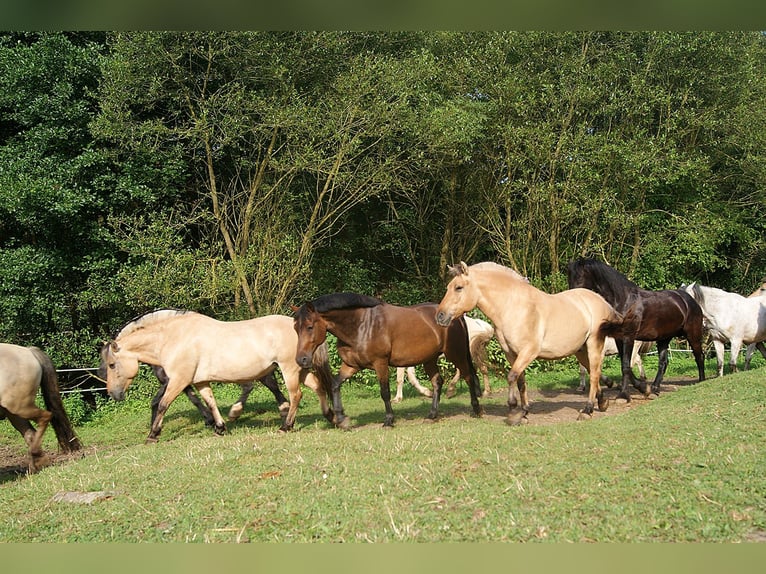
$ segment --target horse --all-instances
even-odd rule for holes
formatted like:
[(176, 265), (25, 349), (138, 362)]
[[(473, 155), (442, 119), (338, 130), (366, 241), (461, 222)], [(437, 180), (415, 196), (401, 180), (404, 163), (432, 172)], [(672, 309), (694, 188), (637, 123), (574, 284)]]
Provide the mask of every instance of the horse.
[(705, 325), (711, 336), (716, 352), (718, 377), (723, 376), (724, 364), (724, 343), (730, 340), (730, 372), (737, 372), (736, 360), (742, 345), (766, 341), (766, 297), (747, 297), (712, 287), (703, 286), (694, 282), (683, 289), (698, 302), (704, 313)]
[(703, 326), (703, 311), (694, 299), (681, 290), (666, 290), (654, 291), (643, 289), (615, 269), (608, 265), (590, 258), (581, 258), (566, 265), (569, 288), (585, 288), (595, 291), (614, 307), (617, 312), (624, 315), (624, 336), (616, 341), (622, 365), (622, 387), (619, 396), (627, 401), (631, 400), (628, 384), (633, 384), (647, 399), (650, 393), (645, 381), (636, 382), (630, 363), (630, 354), (625, 350), (632, 349), (635, 340), (656, 341), (659, 361), (657, 373), (651, 387), (652, 392), (659, 395), (661, 382), (667, 367), (669, 342), (675, 337), (685, 337), (692, 349), (698, 370), (698, 381), (704, 381)]
[[(487, 344), (494, 335), (494, 328), (487, 322), (473, 317), (465, 316), (466, 325), (468, 330), (470, 353), (475, 365), (482, 374), (484, 386), (482, 397), (488, 397), (492, 391), (489, 377), (486, 350)], [(397, 389), (395, 397), (392, 402), (397, 403), (401, 401), (403, 397), (402, 389), (405, 375), (409, 381), (423, 396), (432, 397), (431, 391), (419, 383), (414, 367), (398, 367), (396, 371)], [(456, 392), (456, 385), (461, 376), (460, 371), (457, 369), (448, 386), (446, 393), (447, 398), (453, 397)]]
[[(747, 371), (750, 367), (751, 358), (754, 352), (757, 348), (765, 360), (766, 358), (766, 346), (762, 341), (757, 343), (752, 343), (747, 346), (745, 358), (744, 369)], [(759, 288), (749, 295), (750, 298), (759, 297), (766, 297), (766, 280), (764, 280)]]
[[(577, 419), (592, 416), (595, 400), (601, 412), (607, 410), (608, 404), (599, 385), (605, 337), (621, 334), (623, 318), (599, 294), (586, 289), (573, 289), (554, 294), (548, 294), (534, 287), (522, 276), (514, 270), (492, 262), (483, 262), (469, 266), (462, 262), (449, 270), (452, 276), (437, 311), (436, 320), (439, 325), (446, 325), (477, 306), (495, 326), (495, 334), (511, 366), (508, 376), (509, 394), (508, 401), (509, 411), (508, 422), (515, 425), (526, 421), (529, 409), (526, 390), (525, 369), (535, 358), (558, 359), (573, 355), (590, 371), (590, 390), (587, 402)], [(520, 401), (521, 416), (512, 416)]]
[[(643, 364), (642, 356), (645, 355), (654, 344), (654, 342), (636, 340), (633, 345), (631, 357), (631, 369), (638, 364), (640, 380), (646, 381), (646, 373)], [(615, 339), (611, 337), (606, 337), (604, 347), (604, 356), (611, 356), (616, 355), (619, 353)], [(588, 371), (580, 364), (580, 380), (578, 390), (581, 392), (585, 390), (585, 384), (588, 378)], [(602, 374), (601, 378), (601, 382), (611, 389), (612, 384), (607, 377)]]
[(332, 386), (333, 405), (337, 427), (349, 429), (349, 422), (344, 413), (339, 389), (344, 381), (360, 370), (371, 369), (376, 372), (385, 409), (384, 427), (392, 427), (394, 422), (389, 383), (389, 366), (404, 367), (422, 364), (433, 386), (432, 406), (427, 418), (436, 419), (443, 380), (439, 371), (438, 360), (441, 353), (460, 370), (469, 387), (474, 416), (480, 416), (481, 411), (477, 396), (479, 391), (478, 379), (470, 354), (467, 328), (464, 319), (453, 324), (440, 326), (435, 321), (436, 303), (427, 303), (406, 307), (388, 304), (378, 299), (354, 293), (335, 293), (321, 296), (298, 307), (293, 306), (295, 331), (298, 335), (296, 358), (299, 365), (307, 368), (315, 348), (324, 342), (328, 331), (338, 338), (338, 350), (342, 363)]
[(153, 417), (147, 443), (157, 442), (167, 408), (187, 386), (194, 385), (213, 415), (215, 435), (224, 434), (226, 428), (215, 401), (210, 385), (212, 381), (246, 384), (272, 373), (277, 367), (281, 370), (289, 396), (289, 409), (283, 420), (280, 431), (292, 430), (302, 393), (301, 384), (311, 387), (318, 396), (323, 415), (332, 423), (333, 415), (325, 397), (332, 383), (326, 346), (318, 349), (316, 354), (309, 359), (308, 366), (313, 366), (316, 375), (307, 368), (300, 368), (295, 361), (296, 336), (289, 316), (271, 315), (243, 321), (224, 322), (193, 311), (163, 309), (145, 314), (129, 322), (101, 350), (101, 368), (106, 368), (107, 392), (114, 400), (121, 401), (138, 371), (139, 362), (162, 367), (168, 381)]
[[(25, 347), (0, 342), (0, 419), (7, 418), (22, 436), (27, 445), (29, 454), (28, 471), (31, 475), (50, 463), (50, 458), (42, 451), (42, 443), (44, 432), (49, 424), (54, 428), (60, 452), (69, 453), (81, 450), (81, 444), (74, 431), (65, 410), (59, 390), (56, 370), (51, 360), (43, 351), (36, 347)], [(42, 409), (35, 405), (35, 401), (38, 389), (40, 388), (46, 409)], [(37, 426), (36, 430), (30, 421), (34, 421)]]

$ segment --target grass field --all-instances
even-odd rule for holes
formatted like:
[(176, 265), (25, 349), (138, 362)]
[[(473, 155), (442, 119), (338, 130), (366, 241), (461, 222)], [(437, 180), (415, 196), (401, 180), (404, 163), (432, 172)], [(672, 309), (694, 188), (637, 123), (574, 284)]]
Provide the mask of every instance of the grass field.
[[(760, 356), (751, 371), (679, 387), (620, 415), (546, 425), (507, 426), (498, 415), (472, 419), (466, 389), (455, 399), (442, 401), (441, 419), (435, 423), (423, 422), (429, 403), (410, 392), (404, 402), (395, 406), (396, 427), (382, 429), (383, 411), (377, 388), (349, 381), (343, 388), (344, 404), (355, 425), (349, 433), (330, 428), (321, 415), (315, 395), (306, 390), (293, 434), (278, 433), (279, 417), (266, 390), (257, 389), (246, 412), (225, 437), (214, 437), (183, 396), (171, 406), (159, 444), (143, 445), (148, 428), (148, 401), (138, 389), (129, 402), (106, 405), (95, 419), (76, 428), (87, 452), (82, 458), (60, 462), (31, 477), (5, 475), (0, 487), (0, 542), (312, 542), (446, 542), (469, 541), (730, 542), (766, 540), (766, 369)], [(552, 392), (577, 385), (576, 368), (529, 372), (529, 385)], [(674, 354), (667, 380), (689, 378), (695, 373), (691, 360)], [(22, 442), (7, 422), (0, 423), (0, 448), (23, 450)], [(223, 413), (235, 399), (238, 388), (222, 385), (215, 389)], [(481, 401), (488, 411), (501, 412), (506, 398), (503, 392)], [(616, 377), (617, 363), (611, 359), (605, 372)], [(651, 377), (656, 367), (650, 357), (646, 366)], [(55, 446), (52, 432), (45, 442), (50, 450)], [(714, 374), (714, 361), (707, 363), (707, 372)]]

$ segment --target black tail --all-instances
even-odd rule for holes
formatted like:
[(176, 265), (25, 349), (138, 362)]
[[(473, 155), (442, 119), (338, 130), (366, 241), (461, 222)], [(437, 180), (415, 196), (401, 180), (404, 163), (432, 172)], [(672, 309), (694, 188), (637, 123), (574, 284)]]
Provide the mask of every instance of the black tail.
[(608, 336), (619, 339), (636, 332), (637, 328), (637, 321), (638, 317), (634, 313), (631, 307), (624, 315), (614, 311), (611, 316), (602, 323), (599, 329), (599, 334), (604, 337)]
[(328, 396), (332, 397), (332, 387), (334, 378), (331, 371), (329, 363), (329, 357), (326, 342), (318, 346), (315, 351), (312, 358), (313, 368), (314, 372), (319, 379)]
[(467, 351), (467, 360), (470, 371), (470, 377), (471, 383), (474, 387), (477, 398), (482, 396), (482, 390), (478, 377), (478, 373), (475, 367), (470, 347), (470, 338), (467, 325), (464, 314), (457, 319), (462, 323), (465, 343), (465, 347)]
[(30, 347), (31, 351), (41, 365), (43, 372), (41, 383), (41, 390), (46, 409), (52, 413), (51, 425), (53, 426), (58, 442), (60, 450), (65, 453), (81, 450), (81, 444), (76, 436), (66, 413), (61, 397), (55, 368), (49, 357), (42, 351), (35, 347)]

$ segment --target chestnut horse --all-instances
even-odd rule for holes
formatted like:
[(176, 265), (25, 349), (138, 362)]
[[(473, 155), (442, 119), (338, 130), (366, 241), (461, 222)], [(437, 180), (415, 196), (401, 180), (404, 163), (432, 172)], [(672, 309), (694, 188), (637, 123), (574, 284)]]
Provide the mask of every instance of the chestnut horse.
[(301, 367), (308, 368), (315, 349), (324, 342), (328, 331), (338, 338), (338, 351), (342, 364), (332, 386), (333, 405), (337, 426), (348, 429), (349, 423), (344, 414), (340, 393), (341, 383), (360, 370), (371, 369), (376, 372), (386, 412), (384, 426), (393, 426), (394, 419), (389, 382), (389, 366), (404, 367), (422, 364), (433, 385), (432, 406), (427, 418), (436, 419), (443, 380), (439, 371), (438, 360), (441, 353), (459, 369), (470, 390), (473, 413), (478, 417), (481, 413), (477, 396), (480, 391), (477, 374), (471, 360), (467, 330), (464, 319), (440, 326), (435, 322), (436, 304), (428, 303), (407, 307), (391, 305), (374, 298), (353, 293), (337, 293), (322, 296), (299, 307), (294, 307), (294, 328), (298, 335), (296, 359)]
[(636, 382), (631, 366), (631, 353), (635, 340), (656, 341), (658, 353), (658, 370), (651, 387), (652, 392), (659, 395), (661, 382), (668, 364), (668, 349), (670, 341), (677, 336), (686, 338), (692, 350), (698, 370), (698, 381), (705, 380), (703, 346), (703, 312), (698, 303), (687, 293), (682, 290), (666, 290), (654, 291), (643, 289), (615, 269), (608, 265), (590, 258), (582, 258), (567, 264), (569, 288), (583, 287), (597, 292), (619, 312), (625, 317), (624, 335), (616, 340), (622, 366), (622, 385), (620, 396), (630, 402), (629, 383), (635, 387), (648, 398), (650, 392), (645, 381)]
[(216, 404), (210, 385), (212, 381), (246, 384), (272, 373), (277, 367), (281, 370), (290, 399), (290, 406), (281, 428), (283, 432), (292, 429), (301, 396), (301, 382), (313, 389), (318, 396), (323, 414), (332, 422), (333, 416), (326, 399), (331, 379), (326, 347), (322, 347), (309, 361), (320, 380), (307, 368), (300, 368), (295, 361), (296, 338), (290, 317), (273, 315), (243, 321), (223, 322), (192, 311), (160, 310), (148, 313), (132, 321), (122, 328), (113, 340), (104, 345), (101, 352), (102, 368), (106, 368), (107, 391), (114, 400), (123, 400), (127, 389), (138, 372), (139, 362), (161, 366), (168, 382), (154, 416), (146, 443), (156, 442), (161, 431), (164, 416), (170, 404), (187, 386), (192, 385), (197, 389), (213, 415), (216, 435), (225, 432), (225, 425)]
[[(60, 451), (67, 453), (79, 450), (81, 446), (75, 434), (63, 405), (60, 394), (55, 367), (48, 356), (37, 347), (23, 347), (10, 344), (0, 343), (0, 419), (7, 418), (23, 437), (27, 445), (29, 453), (28, 472), (33, 474), (49, 463), (49, 459), (42, 449), (42, 441), (44, 433), (49, 423), (53, 426)], [(46, 409), (39, 408), (35, 403), (38, 388), (41, 390)], [(37, 426), (36, 430), (29, 421), (34, 421)]]
[[(621, 333), (622, 317), (598, 294), (586, 289), (574, 289), (554, 294), (548, 294), (536, 288), (514, 270), (491, 262), (484, 262), (468, 266), (463, 262), (451, 269), (453, 277), (438, 308), (436, 322), (441, 325), (448, 325), (452, 320), (477, 306), (495, 326), (495, 334), (511, 366), (508, 376), (509, 392), (509, 424), (522, 423), (529, 410), (526, 390), (525, 369), (535, 358), (558, 359), (574, 355), (590, 374), (590, 391), (586, 405), (578, 418), (592, 414), (596, 400), (600, 411), (606, 411), (608, 404), (599, 385), (605, 336)], [(520, 400), (521, 416), (511, 416)]]

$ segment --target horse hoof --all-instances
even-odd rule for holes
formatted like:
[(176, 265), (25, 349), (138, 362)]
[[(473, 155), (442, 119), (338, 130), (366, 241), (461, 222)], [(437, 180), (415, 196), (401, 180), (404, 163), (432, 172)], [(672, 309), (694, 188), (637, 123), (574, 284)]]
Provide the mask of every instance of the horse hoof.
[(214, 434), (217, 436), (222, 436), (226, 433), (226, 429), (225, 425), (220, 425), (222, 426), (215, 426), (214, 430)]
[(602, 412), (606, 412), (608, 408), (609, 404), (609, 403), (608, 399), (607, 401), (599, 402), (598, 407), (599, 411)]
[(425, 390), (422, 394), (424, 397), (431, 398), (433, 397), (433, 393), (429, 390)]
[(336, 423), (336, 425), (339, 429), (348, 431), (351, 427), (348, 417), (346, 417), (340, 421)]
[(400, 403), (402, 400), (403, 399), (399, 397), (396, 397), (390, 401), (394, 404)]
[(242, 403), (237, 403), (232, 406), (228, 414), (229, 421), (236, 421), (242, 414), (244, 409)]
[(623, 405), (623, 404), (627, 404), (629, 401), (623, 397), (617, 397), (615, 400), (616, 404)]
[(506, 420), (506, 424), (510, 426), (518, 426), (528, 424), (529, 420), (528, 420), (526, 411), (523, 411), (515, 413), (509, 413)]
[(589, 420), (592, 419), (592, 414), (585, 413), (584, 411), (580, 411), (579, 415), (578, 413), (577, 421)]
[(145, 444), (156, 444), (158, 441), (158, 439), (154, 437), (147, 437), (145, 441)]
[(456, 393), (456, 391), (454, 390), (448, 390), (445, 394), (445, 398), (451, 399), (451, 398), (455, 397)]

